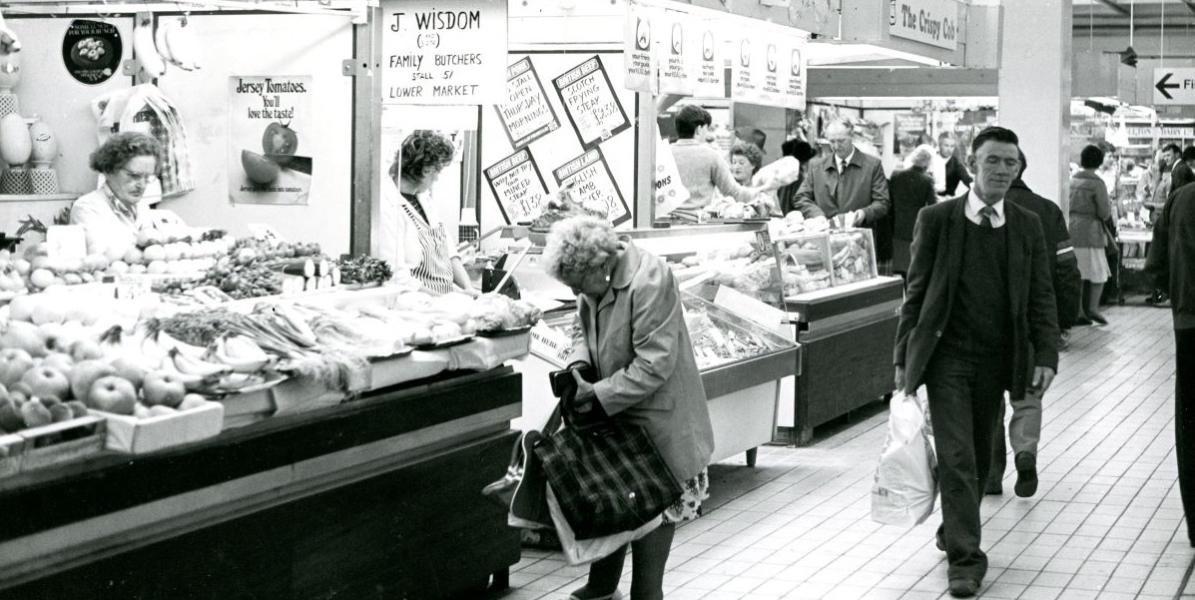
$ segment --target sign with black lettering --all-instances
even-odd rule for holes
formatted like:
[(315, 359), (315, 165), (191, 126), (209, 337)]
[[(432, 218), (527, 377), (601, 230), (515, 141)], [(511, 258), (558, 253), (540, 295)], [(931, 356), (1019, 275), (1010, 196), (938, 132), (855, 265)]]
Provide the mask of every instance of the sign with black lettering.
[(587, 150), (594, 148), (600, 143), (629, 128), (631, 125), (615, 93), (609, 78), (600, 60), (595, 55), (552, 80), (562, 103), (583, 147)]
[(471, 0), (454, 2), (446, 6), (427, 0), (382, 0), (382, 49), (383, 53), (381, 69), (383, 102), (398, 104), (440, 104), (463, 105), (491, 104), (504, 101), (505, 73), (500, 65), (507, 65), (507, 0)]
[(725, 85), (725, 77), (724, 54), (722, 50), (723, 37), (719, 30), (719, 22), (715, 20), (703, 20), (698, 27), (700, 35), (700, 57), (695, 75), (694, 88), (694, 96), (706, 98), (721, 98), (726, 96)]
[(732, 56), (731, 85), (731, 97), (737, 100), (761, 105), (763, 97), (762, 89), (763, 43), (759, 38), (758, 33), (745, 29), (740, 29), (735, 31), (733, 39), (733, 47), (736, 53)]
[(630, 211), (599, 148), (594, 148), (567, 162), (552, 172), (560, 188), (568, 190), (572, 198), (590, 210), (605, 211), (606, 217), (615, 226), (631, 219)]
[(890, 35), (923, 43), (950, 50), (957, 50), (960, 25), (959, 16), (959, 3), (955, 0), (889, 0), (889, 31)]
[(551, 105), (537, 73), (529, 58), (525, 57), (507, 67), (506, 102), (494, 106), (513, 147), (520, 148), (560, 127), (560, 123)]
[(511, 224), (533, 221), (543, 213), (548, 199), (545, 182), (531, 153), (524, 148), (485, 169), (484, 173), (506, 223)]
[(631, 0), (627, 5), (623, 51), (624, 79), (624, 87), (629, 90), (657, 94), (656, 59), (653, 50), (654, 41), (653, 30), (658, 11), (653, 8), (645, 6), (638, 2)]
[(804, 53), (806, 42), (805, 38), (789, 38), (789, 44), (780, 46), (781, 76), (781, 87), (783, 91), (781, 105), (790, 108), (801, 110), (806, 109), (806, 79)]
[(667, 38), (658, 40), (655, 46), (659, 71), (659, 93), (666, 94), (693, 95), (695, 79), (698, 72), (698, 54), (701, 50), (699, 39), (692, 39), (701, 22), (682, 12), (666, 10), (660, 12), (660, 17), (657, 21), (659, 32), (667, 34)]

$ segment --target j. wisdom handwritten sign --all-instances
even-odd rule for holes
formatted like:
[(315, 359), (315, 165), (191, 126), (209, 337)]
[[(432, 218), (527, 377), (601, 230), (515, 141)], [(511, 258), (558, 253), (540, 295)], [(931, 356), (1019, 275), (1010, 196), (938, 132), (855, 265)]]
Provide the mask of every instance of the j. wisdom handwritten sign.
[(465, 105), (503, 102), (505, 89), (504, 67), (507, 63), (507, 0), (472, 0), (452, 3), (450, 10), (428, 0), (383, 0), (382, 44), (383, 48), (382, 80), (384, 102), (399, 104), (444, 104)]

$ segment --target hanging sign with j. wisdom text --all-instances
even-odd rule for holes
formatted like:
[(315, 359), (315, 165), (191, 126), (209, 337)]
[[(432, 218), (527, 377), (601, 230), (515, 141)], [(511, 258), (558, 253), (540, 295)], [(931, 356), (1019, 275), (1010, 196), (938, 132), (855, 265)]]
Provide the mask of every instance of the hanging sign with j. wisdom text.
[(427, 0), (383, 0), (382, 47), (382, 97), (384, 103), (476, 105), (503, 102), (505, 93), (507, 56), (507, 0), (465, 0), (445, 5)]

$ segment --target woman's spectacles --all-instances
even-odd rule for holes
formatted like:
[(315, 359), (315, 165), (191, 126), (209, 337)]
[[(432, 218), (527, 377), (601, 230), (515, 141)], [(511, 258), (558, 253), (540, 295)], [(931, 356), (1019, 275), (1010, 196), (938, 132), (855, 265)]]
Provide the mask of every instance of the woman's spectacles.
[(154, 173), (136, 173), (122, 167), (120, 170), (129, 180), (148, 183), (157, 175)]

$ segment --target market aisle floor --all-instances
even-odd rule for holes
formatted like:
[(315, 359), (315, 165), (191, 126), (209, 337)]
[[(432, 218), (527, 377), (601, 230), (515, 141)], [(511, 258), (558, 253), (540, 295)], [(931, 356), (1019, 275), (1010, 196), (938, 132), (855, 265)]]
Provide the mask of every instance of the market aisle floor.
[[(980, 597), (1039, 600), (1062, 598), (1195, 598), (1195, 582), (1188, 582), (1195, 551), (1187, 544), (1176, 476), (1173, 430), (1174, 349), (1168, 310), (1140, 307), (1108, 308), (1109, 327), (1076, 329), (1053, 389), (1047, 394), (1039, 462), (1041, 484), (1037, 496), (1023, 500), (1012, 494), (1015, 471), (1006, 473), (1005, 495), (984, 500), (984, 547), (992, 564)], [(806, 448), (761, 447), (756, 469), (746, 469), (741, 458), (711, 467), (711, 497), (704, 517), (679, 528), (664, 584), (668, 600), (806, 598), (883, 599), (948, 597), (944, 554), (935, 549), (932, 535), (941, 518), (937, 514), (913, 530), (877, 525), (869, 519), (869, 493), (876, 457), (884, 441), (886, 412), (881, 411)], [(586, 569), (567, 566), (559, 555), (527, 550), (512, 574), (512, 589), (503, 599), (567, 599), (570, 590), (583, 584)], [(629, 592), (629, 559), (621, 590)]]

